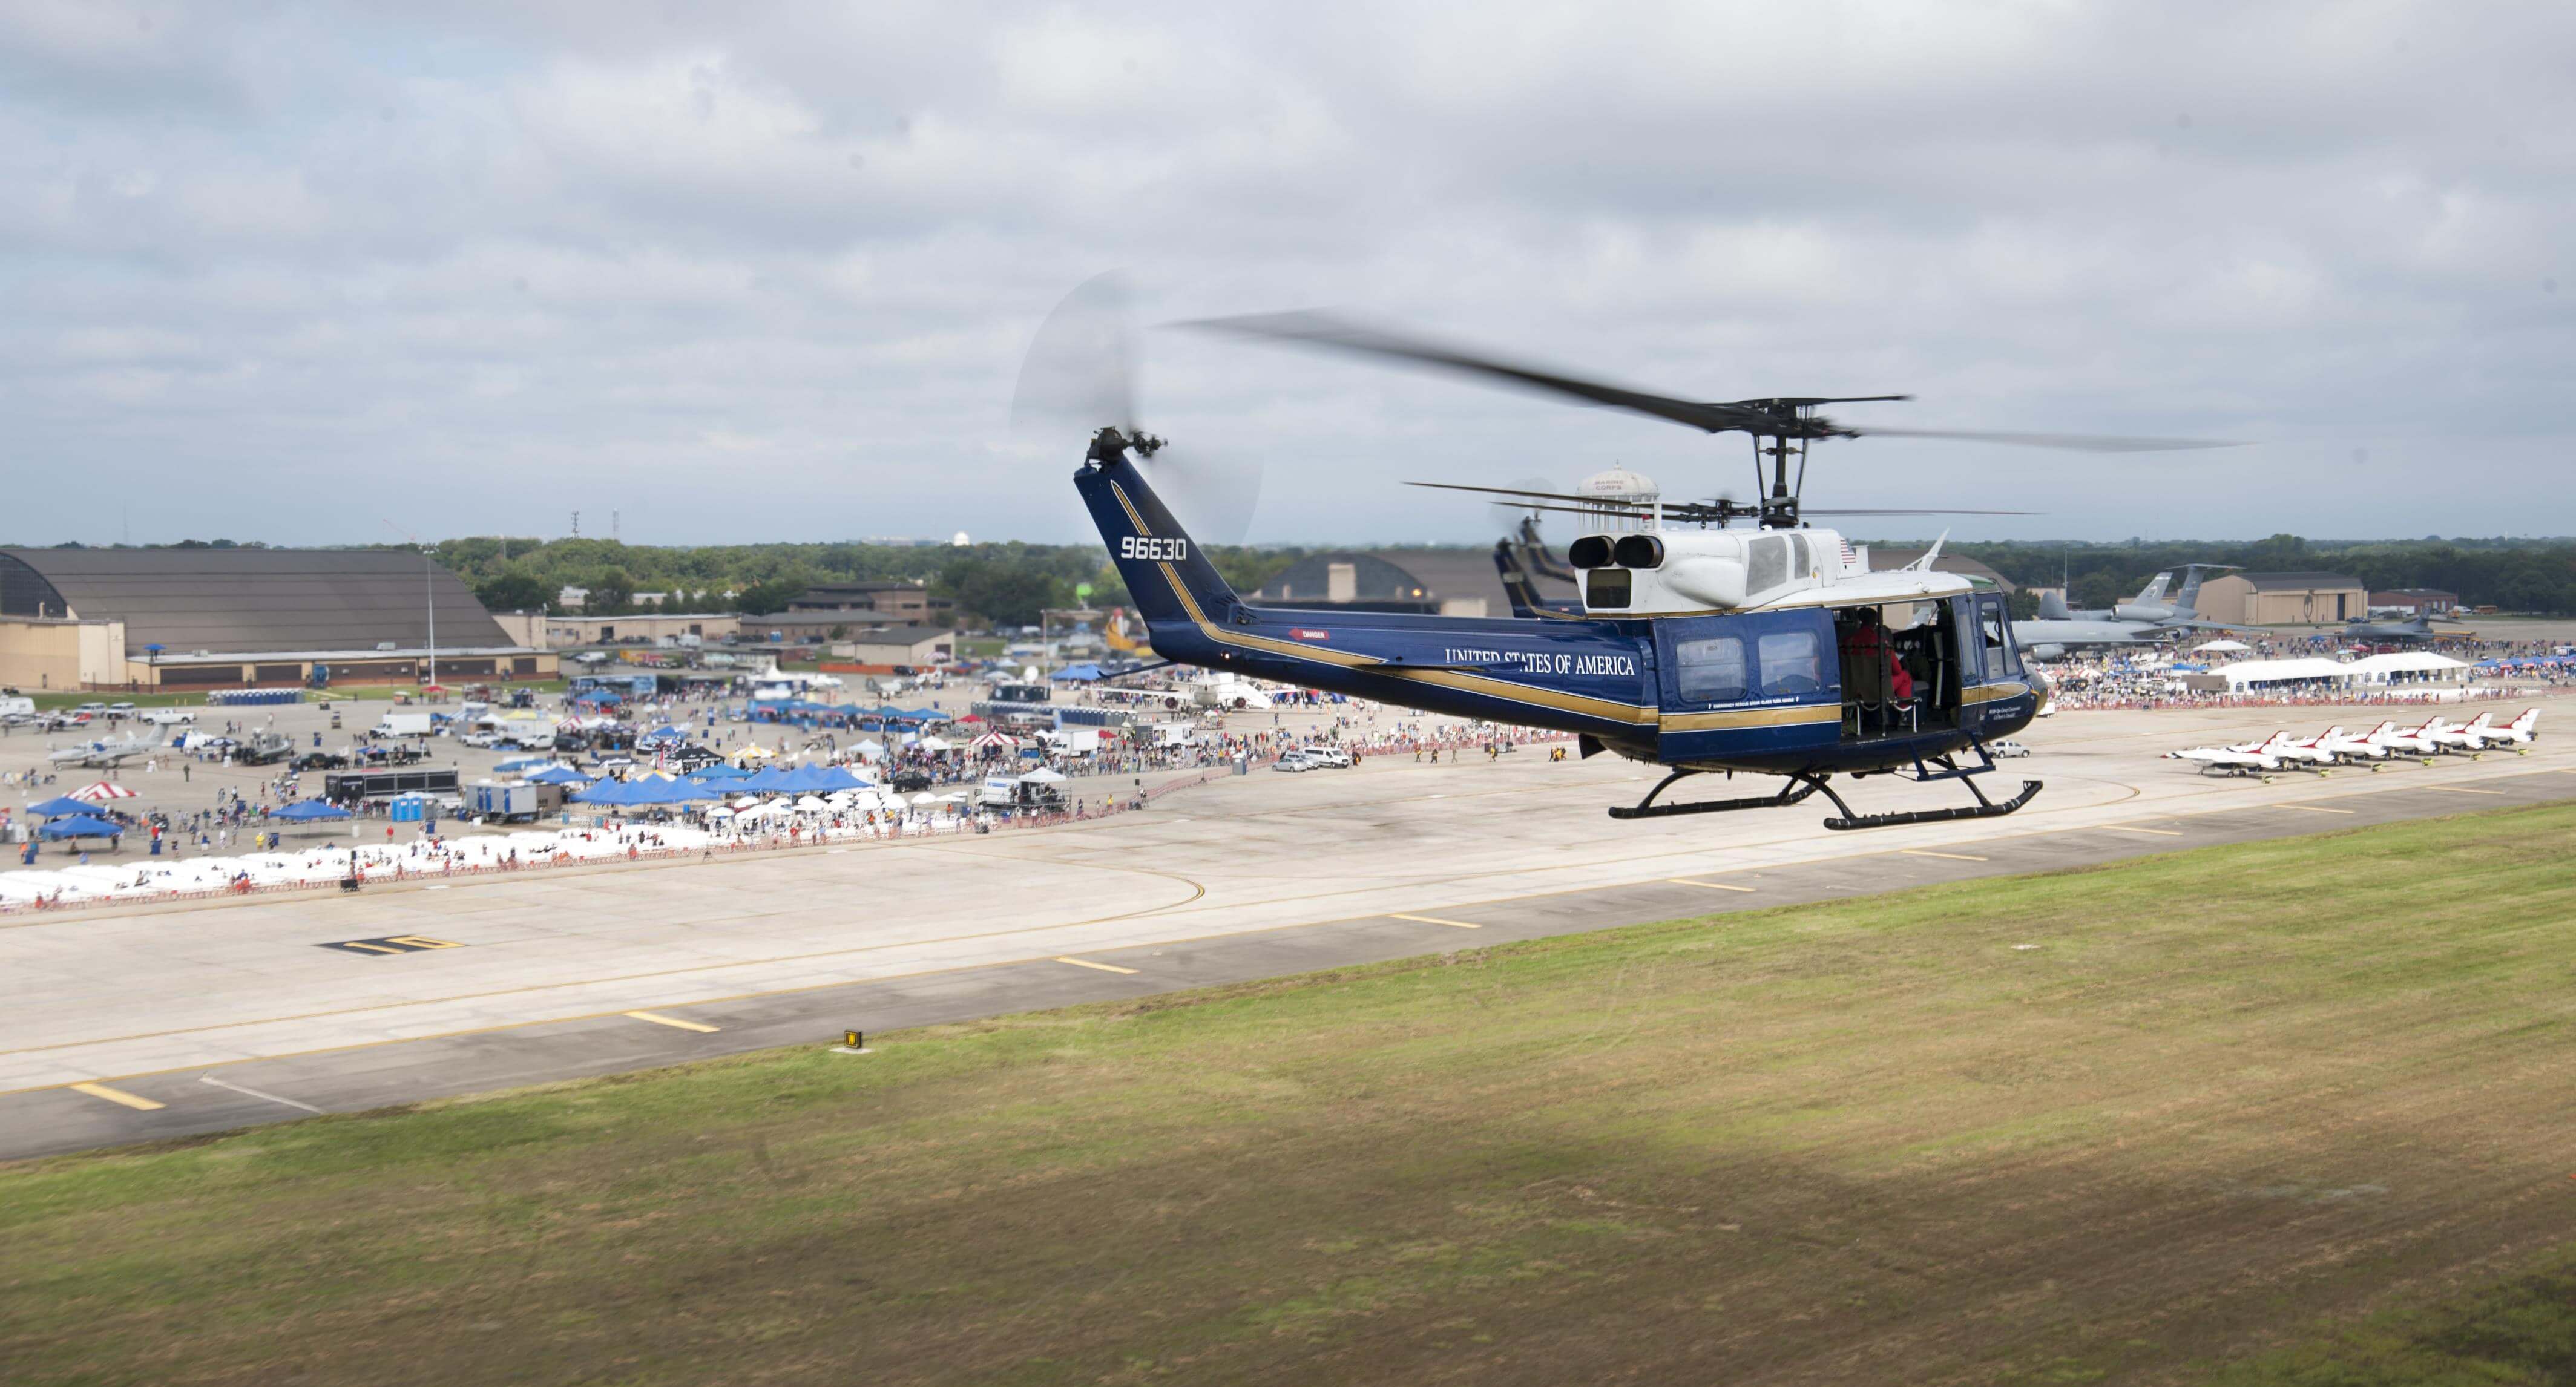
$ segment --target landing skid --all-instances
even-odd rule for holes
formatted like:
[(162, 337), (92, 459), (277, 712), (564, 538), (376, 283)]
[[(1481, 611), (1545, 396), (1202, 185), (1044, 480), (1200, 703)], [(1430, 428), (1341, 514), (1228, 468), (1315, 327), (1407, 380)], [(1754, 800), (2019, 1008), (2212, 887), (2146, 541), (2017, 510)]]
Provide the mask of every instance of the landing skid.
[(1857, 816), (1829, 783), (1827, 774), (1795, 773), (1775, 795), (1679, 804), (1656, 804), (1657, 797), (1680, 779), (1705, 772), (1688, 769), (1677, 769), (1651, 789), (1635, 807), (1610, 807), (1609, 816), (1622, 820), (1786, 807), (1800, 802), (1821, 791), (1841, 813), (1821, 821), (1830, 830), (1852, 830), (2005, 816), (2026, 805), (2043, 787), (2043, 781), (2026, 780), (2018, 794), (2003, 802), (1992, 801), (1968, 777), (1985, 769), (1961, 770), (1944, 760), (1945, 770), (1926, 778), (1961, 780), (1978, 802), (1975, 806)]
[(1614, 819), (1624, 820), (1790, 806), (1808, 798), (1821, 788), (1821, 782), (1794, 778), (1775, 795), (1683, 804), (1654, 804), (1656, 797), (1678, 780), (1705, 772), (1685, 769), (1674, 771), (1650, 790), (1637, 806), (1613, 807), (1606, 812)]

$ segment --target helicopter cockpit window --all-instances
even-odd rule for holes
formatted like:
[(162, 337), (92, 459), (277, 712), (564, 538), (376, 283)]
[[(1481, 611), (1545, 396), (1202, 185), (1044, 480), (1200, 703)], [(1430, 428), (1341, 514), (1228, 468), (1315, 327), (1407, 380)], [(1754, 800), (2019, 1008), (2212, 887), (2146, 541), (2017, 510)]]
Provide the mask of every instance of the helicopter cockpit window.
[(1812, 694), (1823, 688), (1820, 642), (1812, 631), (1766, 633), (1759, 637), (1758, 646), (1762, 695), (1774, 697)]
[(1806, 536), (1794, 533), (1787, 536), (1791, 549), (1791, 561), (1788, 570), (1794, 575), (1803, 577), (1810, 572), (1810, 562), (1809, 541)]
[(1979, 604), (1979, 622), (1984, 645), (1984, 668), (1988, 677), (1999, 677), (2007, 673), (2018, 673), (2018, 661), (2008, 642), (2005, 614), (1999, 601), (1988, 599)]
[(1761, 593), (1780, 586), (1788, 580), (1788, 536), (1771, 535), (1753, 539), (1747, 542), (1747, 593)]
[(1687, 701), (1700, 702), (1740, 701), (1748, 694), (1743, 640), (1736, 637), (1717, 637), (1676, 643), (1674, 648), (1680, 696)]

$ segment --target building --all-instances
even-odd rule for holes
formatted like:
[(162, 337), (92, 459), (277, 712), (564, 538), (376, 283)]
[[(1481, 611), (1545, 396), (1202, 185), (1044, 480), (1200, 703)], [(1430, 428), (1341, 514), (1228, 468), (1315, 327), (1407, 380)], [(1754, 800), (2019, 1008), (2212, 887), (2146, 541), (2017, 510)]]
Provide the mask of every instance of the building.
[[(1461, 547), (1410, 548), (1310, 555), (1279, 573), (1246, 599), (1254, 604), (1306, 608), (1339, 606), (1353, 609), (1476, 617), (1509, 617), (1511, 601), (1496, 569), (1491, 548)], [(1572, 585), (1553, 579), (1536, 578), (1542, 598), (1556, 599), (1574, 596)]]
[(555, 659), (506, 632), (453, 574), (407, 549), (326, 550), (177, 548), (169, 549), (0, 549), (0, 684), (26, 689), (132, 690), (305, 684), (321, 669), (333, 683), (421, 682), (429, 679), (433, 662), (440, 681), (552, 678)]
[(836, 642), (829, 647), (834, 660), (870, 667), (908, 666), (918, 668), (949, 663), (955, 656), (957, 636), (953, 627), (908, 624), (867, 631), (846, 642)]
[(2369, 594), (2369, 605), (2375, 611), (2401, 613), (2410, 616), (2434, 617), (2450, 613), (2458, 607), (2460, 600), (2457, 594), (2440, 590), (2412, 588), (2374, 591)]
[(2354, 577), (2324, 572), (2230, 573), (2207, 579), (2199, 591), (2197, 608), (2204, 619), (2221, 622), (2257, 625), (2338, 623), (2365, 616), (2370, 601), (2367, 589)]
[[(1962, 555), (1946, 551), (1932, 563), (1932, 571), (1962, 575), (1992, 585), (2007, 596), (2017, 591), (2017, 585), (1981, 561)], [(1900, 548), (1871, 545), (1867, 549), (1868, 570), (1872, 572), (1887, 572), (1904, 568), (1920, 559), (1927, 550), (1920, 548)]]
[(496, 614), (496, 620), (523, 643), (557, 649), (606, 644), (657, 644), (686, 635), (712, 644), (733, 639), (741, 628), (741, 617), (731, 613), (648, 613), (611, 616), (587, 616), (578, 614), (513, 612)]
[(930, 595), (925, 582), (906, 580), (876, 580), (813, 586), (787, 604), (788, 613), (864, 613), (878, 619), (918, 623), (935, 616), (944, 618), (955, 609), (952, 599)]

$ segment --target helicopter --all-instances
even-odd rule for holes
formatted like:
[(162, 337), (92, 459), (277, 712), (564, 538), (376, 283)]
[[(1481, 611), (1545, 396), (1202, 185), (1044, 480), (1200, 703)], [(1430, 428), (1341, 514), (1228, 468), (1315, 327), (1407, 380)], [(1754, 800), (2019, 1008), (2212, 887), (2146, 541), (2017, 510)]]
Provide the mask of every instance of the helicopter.
[[(1875, 571), (1837, 531), (1808, 527), (1805, 516), (1922, 514), (1889, 510), (1806, 511), (1801, 502), (1808, 450), (1815, 441), (1885, 434), (2113, 451), (2226, 446), (2202, 441), (1847, 427), (1818, 412), (1825, 405), (1908, 397), (1779, 397), (1707, 403), (1631, 390), (1305, 313), (1211, 320), (1190, 327), (1434, 366), (1675, 421), (1713, 434), (1746, 433), (1771, 474), (1762, 498), (1634, 506), (1573, 493), (1416, 483), (1506, 496), (1533, 510), (1573, 509), (1592, 523), (1565, 551), (1579, 584), (1579, 611), (1515, 604), (1515, 617), (1460, 617), (1252, 605), (1235, 592), (1166, 504), (1151, 474), (1168, 443), (1138, 426), (1121, 380), (1090, 393), (1096, 415), (1075, 483), (1162, 661), (1300, 685), (1442, 714), (1572, 732), (1582, 758), (1610, 752), (1669, 771), (1636, 805), (1608, 808), (1617, 820), (1787, 807), (1820, 793), (1838, 810), (1823, 826), (1849, 830), (2011, 815), (2044, 788), (2030, 779), (2006, 799), (1989, 798), (1976, 779), (1997, 769), (1988, 745), (2027, 726), (2047, 698), (2047, 683), (2025, 666), (2000, 593), (1933, 566), (1940, 544), (1901, 570)], [(1943, 809), (1857, 814), (1832, 782), (1888, 775), (1916, 782), (1958, 781), (1975, 803)], [(1769, 795), (1678, 803), (1657, 801), (1679, 781), (1712, 772), (1777, 777), (1784, 783)], [(1077, 338), (1041, 327), (1039, 344)]]

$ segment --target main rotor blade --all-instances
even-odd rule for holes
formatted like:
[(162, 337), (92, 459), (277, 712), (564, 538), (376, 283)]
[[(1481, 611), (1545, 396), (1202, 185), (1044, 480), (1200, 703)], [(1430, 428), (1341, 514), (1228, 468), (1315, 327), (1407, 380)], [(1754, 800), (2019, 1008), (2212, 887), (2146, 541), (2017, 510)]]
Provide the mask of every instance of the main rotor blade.
[(1124, 278), (1113, 270), (1082, 283), (1057, 304), (1040, 326), (1024, 356), (1014, 395), (1012, 414), (1014, 426), (1078, 429), (1086, 433), (1111, 425), (1132, 436), (1137, 430), (1135, 387), (1137, 345)]
[(1205, 544), (1241, 545), (1257, 512), (1264, 470), (1260, 462), (1209, 453), (1184, 443), (1166, 445), (1141, 466), (1176, 519)]
[(1299, 343), (1446, 368), (1495, 381), (1649, 415), (1714, 433), (1752, 428), (1769, 421), (1758, 411), (1725, 404), (1688, 401), (1639, 391), (1485, 357), (1460, 349), (1354, 324), (1319, 313), (1295, 312), (1190, 321), (1178, 325), (1240, 337)]
[(2191, 450), (2248, 446), (2242, 441), (2005, 432), (1933, 430), (1866, 426), (1843, 426), (1846, 433), (1855, 437), (1878, 436), (1989, 442), (2012, 445), (2111, 453)]
[(1519, 488), (1489, 487), (1458, 484), (1407, 482), (1405, 485), (1433, 489), (1445, 489), (1488, 494), (1576, 502), (1595, 501), (1611, 505), (1627, 504), (1603, 498), (1588, 497), (1577, 494)]
[(1908, 509), (1846, 508), (1802, 508), (1800, 514), (1810, 516), (1920, 516), (1943, 515), (2010, 515), (2017, 516), (2040, 515), (2047, 513), (2018, 510), (1996, 510), (1945, 508)]

